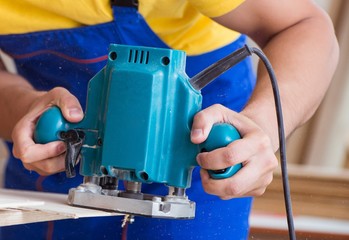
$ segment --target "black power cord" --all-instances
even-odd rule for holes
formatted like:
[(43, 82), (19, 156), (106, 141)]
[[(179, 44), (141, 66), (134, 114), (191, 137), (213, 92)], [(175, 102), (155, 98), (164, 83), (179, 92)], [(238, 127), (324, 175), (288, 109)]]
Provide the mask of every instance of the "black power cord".
[(290, 240), (296, 240), (296, 236), (294, 226), (292, 208), (290, 189), (287, 170), (286, 141), (284, 130), (284, 126), (281, 102), (277, 80), (274, 71), (270, 62), (264, 53), (260, 49), (253, 47), (251, 48), (246, 45), (213, 64), (208, 67), (190, 79), (189, 82), (196, 90), (200, 90), (216, 78), (253, 53), (257, 55), (263, 62), (269, 75), (272, 86), (278, 124), (279, 146), (281, 162), (281, 167), (283, 187), (285, 205), (287, 218), (289, 237)]
[(275, 74), (271, 64), (268, 59), (265, 55), (260, 49), (256, 48), (250, 48), (251, 52), (256, 54), (262, 61), (265, 66), (270, 78), (273, 90), (274, 99), (276, 110), (278, 126), (279, 140), (279, 146), (281, 162), (282, 179), (284, 195), (285, 205), (287, 217), (288, 227), (289, 233), (289, 237), (291, 240), (295, 240), (296, 236), (294, 226), (290, 189), (288, 178), (287, 166), (286, 145), (286, 140), (284, 131), (284, 127), (282, 110), (279, 91)]

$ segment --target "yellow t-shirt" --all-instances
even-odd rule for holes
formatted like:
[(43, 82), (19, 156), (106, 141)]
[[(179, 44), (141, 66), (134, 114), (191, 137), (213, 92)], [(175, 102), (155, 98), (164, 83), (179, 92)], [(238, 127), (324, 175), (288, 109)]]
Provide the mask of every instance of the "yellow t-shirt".
[[(223, 15), (232, 10), (241, 4), (244, 0), (143, 0), (139, 0), (139, 11), (145, 19), (152, 30), (169, 46), (174, 49), (178, 49), (186, 51), (188, 55), (195, 55), (210, 51), (223, 46), (235, 40), (240, 34), (224, 27), (218, 24), (209, 18)], [(0, 0), (0, 35), (25, 33), (48, 30), (72, 28), (88, 25), (93, 25), (108, 22), (113, 20), (113, 15), (109, 0), (10, 0)]]

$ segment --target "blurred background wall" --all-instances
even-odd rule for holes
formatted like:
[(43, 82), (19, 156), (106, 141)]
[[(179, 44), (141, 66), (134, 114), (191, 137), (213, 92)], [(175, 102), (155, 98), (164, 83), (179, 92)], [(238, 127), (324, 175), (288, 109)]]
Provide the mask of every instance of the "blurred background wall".
[(7, 150), (3, 142), (1, 140), (0, 143), (0, 187), (3, 186), (3, 172), (5, 164), (6, 164)]

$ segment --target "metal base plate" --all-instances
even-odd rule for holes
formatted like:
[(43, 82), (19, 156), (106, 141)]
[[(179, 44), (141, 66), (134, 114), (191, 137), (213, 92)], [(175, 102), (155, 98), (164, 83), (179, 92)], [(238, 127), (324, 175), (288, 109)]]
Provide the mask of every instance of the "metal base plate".
[(106, 195), (97, 192), (85, 191), (78, 188), (74, 188), (69, 190), (68, 202), (69, 204), (79, 206), (110, 211), (133, 215), (138, 215), (157, 218), (182, 219), (191, 219), (195, 217), (195, 202), (190, 201), (186, 197), (168, 196), (164, 197), (154, 196), (149, 200), (144, 200), (114, 196)]

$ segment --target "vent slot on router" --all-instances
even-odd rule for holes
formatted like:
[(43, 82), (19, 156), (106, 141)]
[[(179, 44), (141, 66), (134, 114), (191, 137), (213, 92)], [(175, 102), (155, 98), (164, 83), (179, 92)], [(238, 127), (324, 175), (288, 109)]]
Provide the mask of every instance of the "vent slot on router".
[(131, 63), (148, 64), (149, 58), (149, 51), (137, 50), (132, 50), (132, 48), (129, 52), (129, 57), (128, 62)]

